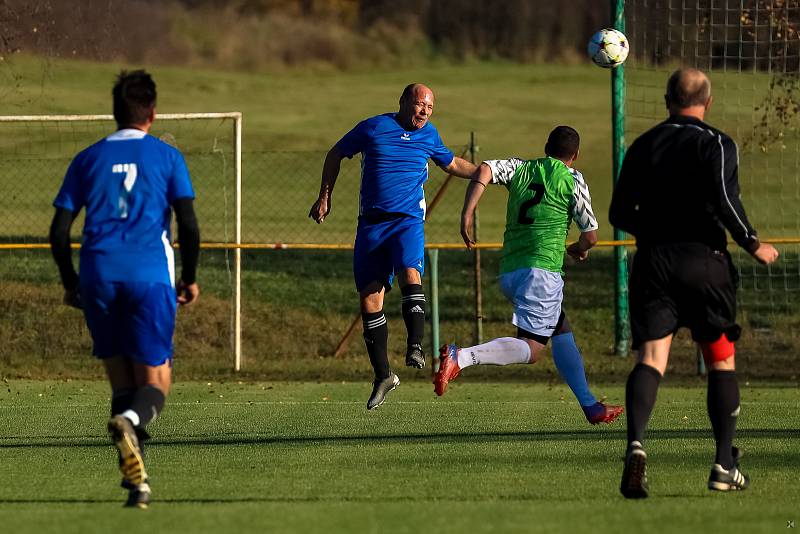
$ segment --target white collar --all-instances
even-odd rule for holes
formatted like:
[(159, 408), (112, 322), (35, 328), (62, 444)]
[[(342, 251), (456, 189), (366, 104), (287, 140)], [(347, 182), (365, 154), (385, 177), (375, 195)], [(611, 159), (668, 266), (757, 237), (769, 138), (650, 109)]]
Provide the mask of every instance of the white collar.
[(117, 131), (106, 138), (107, 141), (116, 141), (136, 139), (142, 139), (148, 134), (142, 130), (131, 128), (125, 128)]

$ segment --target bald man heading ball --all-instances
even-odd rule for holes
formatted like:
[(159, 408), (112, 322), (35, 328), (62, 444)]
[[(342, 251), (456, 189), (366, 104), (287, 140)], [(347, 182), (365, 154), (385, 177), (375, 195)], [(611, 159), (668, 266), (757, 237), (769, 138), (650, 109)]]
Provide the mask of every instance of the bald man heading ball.
[(371, 410), (383, 403), (387, 394), (399, 384), (399, 378), (390, 369), (388, 358), (388, 326), (383, 311), (384, 294), (391, 289), (394, 277), (398, 277), (402, 295), (402, 313), (408, 333), (407, 339), (406, 366), (422, 369), (425, 363), (422, 343), (426, 302), (421, 283), (424, 267), (424, 236), (423, 227), (426, 209), (423, 187), (427, 180), (429, 159), (446, 172), (462, 178), (469, 178), (476, 168), (473, 164), (453, 154), (444, 144), (436, 128), (429, 121), (434, 109), (434, 93), (424, 84), (409, 84), (401, 94), (398, 112), (379, 115), (363, 120), (333, 146), (325, 159), (319, 196), (308, 215), (318, 223), (322, 223), (331, 210), (331, 197), (343, 157), (351, 158), (358, 153), (362, 154), (362, 167), (359, 214), (353, 261), (356, 288), (359, 294), (366, 346), (375, 375), (372, 392), (366, 407)]

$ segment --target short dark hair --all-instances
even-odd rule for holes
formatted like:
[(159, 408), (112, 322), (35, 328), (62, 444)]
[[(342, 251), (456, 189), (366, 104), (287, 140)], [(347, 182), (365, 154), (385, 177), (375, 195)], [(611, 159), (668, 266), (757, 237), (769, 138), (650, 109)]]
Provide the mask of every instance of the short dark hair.
[(155, 83), (147, 72), (143, 70), (126, 71), (122, 70), (118, 76), (112, 91), (113, 99), (113, 114), (118, 126), (125, 126), (146, 123), (155, 106), (157, 96)]
[(666, 90), (666, 97), (668, 105), (674, 105), (682, 109), (694, 106), (701, 106), (707, 103), (711, 93), (710, 81), (701, 71), (689, 68), (684, 68), (674, 71), (668, 80)]
[(580, 144), (580, 138), (578, 132), (572, 127), (562, 125), (555, 128), (549, 135), (545, 148), (546, 155), (552, 157), (562, 159), (569, 158), (577, 154)]

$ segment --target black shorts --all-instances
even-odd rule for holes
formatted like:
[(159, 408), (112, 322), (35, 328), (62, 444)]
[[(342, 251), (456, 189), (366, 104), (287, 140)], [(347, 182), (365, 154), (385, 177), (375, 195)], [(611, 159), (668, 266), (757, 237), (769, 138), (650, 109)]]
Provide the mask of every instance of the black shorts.
[(701, 343), (716, 341), (724, 332), (730, 341), (736, 341), (740, 336), (742, 328), (735, 322), (736, 310), (736, 289), (738, 277), (728, 252), (715, 250), (697, 242), (641, 247), (634, 256), (629, 285), (631, 326), (634, 350), (643, 342), (659, 339), (677, 331), (681, 326), (690, 328), (694, 340)]

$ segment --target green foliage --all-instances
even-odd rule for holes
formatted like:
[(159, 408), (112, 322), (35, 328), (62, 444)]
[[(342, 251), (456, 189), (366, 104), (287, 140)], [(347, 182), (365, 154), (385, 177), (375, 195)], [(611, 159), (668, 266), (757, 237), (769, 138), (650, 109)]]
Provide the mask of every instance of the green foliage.
[(756, 114), (756, 124), (751, 135), (744, 140), (743, 148), (747, 149), (752, 146), (757, 146), (764, 154), (772, 147), (782, 151), (788, 148), (786, 143), (791, 142), (797, 135), (797, 124), (800, 117), (800, 77), (797, 73), (785, 74), (775, 74), (771, 79), (767, 94), (759, 104), (753, 110)]
[(23, 52), (49, 56), (104, 60), (121, 59), (131, 62), (211, 66), (226, 69), (280, 68), (284, 66), (321, 64), (338, 69), (368, 66), (414, 64), (431, 57), (462, 60), (466, 58), (503, 58), (517, 61), (571, 59), (582, 54), (588, 36), (605, 24), (608, 5), (591, 0), (575, 0), (568, 5), (544, 0), (509, 0), (492, 4), (477, 0), (407, 0), (399, 3), (392, 0), (164, 0), (157, 2), (142, 0), (85, 0), (74, 9), (69, 2), (28, 2), (24, 0), (5, 0), (0, 6), (0, 56)]

